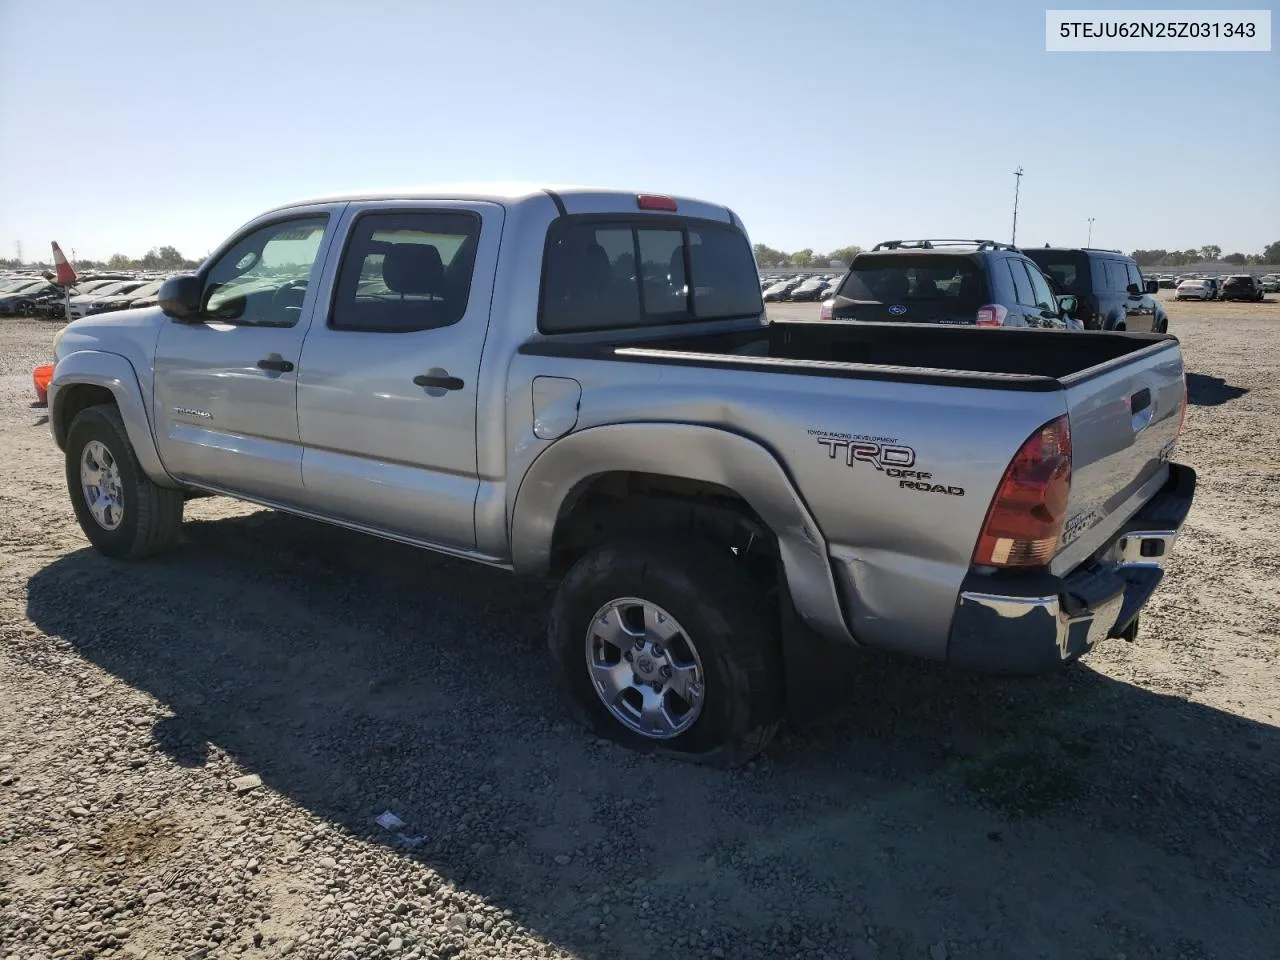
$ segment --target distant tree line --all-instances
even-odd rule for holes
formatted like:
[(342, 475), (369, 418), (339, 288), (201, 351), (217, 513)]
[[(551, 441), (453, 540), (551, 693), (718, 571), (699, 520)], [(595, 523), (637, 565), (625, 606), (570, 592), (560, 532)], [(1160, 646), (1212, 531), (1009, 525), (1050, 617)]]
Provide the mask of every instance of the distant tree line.
[[(1224, 255), (1220, 246), (1211, 244), (1195, 249), (1169, 251), (1163, 249), (1135, 250), (1130, 254), (1140, 266), (1165, 266), (1172, 267), (1215, 261), (1240, 266), (1280, 263), (1280, 240), (1267, 246), (1258, 254), (1231, 253)], [(821, 267), (835, 261), (848, 265), (854, 256), (864, 251), (860, 246), (847, 246), (824, 253), (816, 253), (811, 247), (788, 253), (757, 242), (753, 248), (757, 267)]]
[[(164, 271), (162, 270), (190, 270), (199, 266), (199, 261), (190, 260), (186, 258), (173, 246), (152, 247), (146, 254), (139, 258), (132, 258), (122, 253), (115, 253), (106, 261), (88, 260), (76, 260), (74, 264), (77, 270), (94, 269)], [(43, 261), (25, 264), (16, 259), (0, 259), (0, 268), (17, 269), (33, 266), (39, 268), (49, 267), (52, 265)]]
[(827, 253), (816, 253), (811, 247), (790, 253), (758, 243), (753, 246), (756, 264), (760, 267), (799, 267), (826, 266), (833, 261), (837, 261), (847, 266), (855, 256), (863, 251), (861, 247), (853, 246), (838, 248)]
[(1280, 262), (1280, 240), (1266, 246), (1261, 253), (1252, 255), (1236, 252), (1224, 255), (1218, 245), (1209, 245), (1196, 249), (1167, 251), (1163, 249), (1135, 250), (1129, 255), (1141, 266), (1165, 266), (1174, 267), (1197, 263), (1218, 261), (1229, 264), (1242, 266), (1247, 265), (1273, 264)]

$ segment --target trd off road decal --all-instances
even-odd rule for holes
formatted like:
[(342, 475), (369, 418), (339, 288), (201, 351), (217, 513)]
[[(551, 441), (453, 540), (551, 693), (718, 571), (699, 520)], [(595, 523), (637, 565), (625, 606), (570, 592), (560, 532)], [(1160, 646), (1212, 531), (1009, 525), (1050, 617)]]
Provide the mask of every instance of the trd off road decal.
[(935, 482), (932, 473), (915, 469), (917, 458), (915, 449), (898, 442), (898, 438), (844, 433), (811, 429), (807, 432), (827, 451), (829, 460), (842, 459), (849, 468), (859, 464), (868, 465), (891, 479), (897, 480), (899, 489), (955, 496), (965, 496), (964, 488)]

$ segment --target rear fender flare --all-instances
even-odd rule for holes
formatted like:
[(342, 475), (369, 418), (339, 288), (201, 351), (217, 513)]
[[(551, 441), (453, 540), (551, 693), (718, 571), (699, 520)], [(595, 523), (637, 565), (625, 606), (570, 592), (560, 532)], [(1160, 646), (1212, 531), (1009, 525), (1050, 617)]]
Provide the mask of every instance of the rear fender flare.
[(553, 538), (561, 512), (575, 492), (595, 477), (614, 471), (650, 473), (718, 484), (739, 494), (777, 537), (780, 558), (794, 605), (807, 625), (826, 638), (847, 643), (852, 640), (841, 610), (825, 541), (818, 526), (775, 456), (765, 447), (746, 437), (711, 427), (674, 423), (634, 423), (592, 427), (558, 440), (541, 453), (524, 474), (516, 492), (510, 522), (513, 567), (519, 573), (544, 574), (550, 568)]
[(65, 448), (68, 425), (65, 421), (64, 407), (74, 388), (83, 385), (99, 386), (110, 391), (121, 414), (129, 440), (144, 471), (153, 482), (166, 487), (180, 486), (167, 474), (159, 455), (135, 368), (124, 356), (100, 351), (77, 351), (64, 357), (57, 363), (48, 390), (48, 405), (51, 430), (58, 447)]

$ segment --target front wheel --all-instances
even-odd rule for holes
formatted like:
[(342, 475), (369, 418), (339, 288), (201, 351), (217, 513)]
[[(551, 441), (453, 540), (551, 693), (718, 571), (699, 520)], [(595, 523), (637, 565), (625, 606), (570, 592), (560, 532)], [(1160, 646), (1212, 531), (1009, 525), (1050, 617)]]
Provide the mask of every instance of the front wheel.
[(761, 588), (729, 550), (688, 539), (624, 539), (600, 546), (583, 557), (562, 581), (553, 605), (548, 642), (573, 716), (596, 733), (635, 749), (667, 753), (685, 759), (725, 766), (742, 764), (764, 748), (776, 730), (782, 707), (782, 675), (776, 617), (761, 599)]
[(117, 407), (106, 404), (86, 408), (75, 417), (67, 434), (65, 469), (68, 489), (79, 525), (94, 547), (109, 557), (134, 559), (156, 553), (170, 546), (177, 539), (182, 519), (184, 497), (182, 491), (157, 486), (146, 476), (137, 459)]

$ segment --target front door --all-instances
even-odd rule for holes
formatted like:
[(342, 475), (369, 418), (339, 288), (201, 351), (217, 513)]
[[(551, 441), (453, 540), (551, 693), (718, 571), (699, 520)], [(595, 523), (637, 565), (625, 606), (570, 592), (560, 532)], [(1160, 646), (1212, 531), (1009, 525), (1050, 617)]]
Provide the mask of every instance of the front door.
[(312, 208), (263, 224), (254, 224), (228, 245), (204, 273), (201, 315), (189, 321), (168, 320), (162, 327), (156, 348), (153, 420), (162, 461), (174, 477), (237, 494), (292, 505), (301, 486), (301, 455), (296, 408), (297, 365), (316, 301), (312, 283), (339, 209)]
[(327, 314), (320, 312), (302, 350), (297, 399), (306, 507), (324, 515), (411, 540), (462, 550), (475, 548), (474, 510), (478, 487), (476, 418), (480, 361), (488, 322), (504, 210), (498, 204), (393, 201), (351, 204), (343, 218), (345, 239)]

